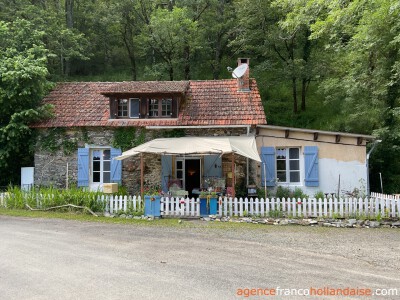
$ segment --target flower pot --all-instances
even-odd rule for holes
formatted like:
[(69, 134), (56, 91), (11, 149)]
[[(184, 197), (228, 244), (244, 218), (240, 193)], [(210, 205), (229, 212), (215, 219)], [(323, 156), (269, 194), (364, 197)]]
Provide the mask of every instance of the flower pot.
[(145, 195), (144, 197), (145, 201), (144, 214), (145, 216), (149, 216), (150, 215), (156, 217), (160, 217), (161, 215), (161, 206), (160, 208), (161, 202), (161, 196), (157, 196)]
[(200, 216), (207, 216), (209, 215), (208, 211), (207, 202), (207, 198), (200, 198)]
[(218, 199), (216, 198), (210, 198), (209, 203), (209, 214), (212, 215), (217, 215), (218, 209)]

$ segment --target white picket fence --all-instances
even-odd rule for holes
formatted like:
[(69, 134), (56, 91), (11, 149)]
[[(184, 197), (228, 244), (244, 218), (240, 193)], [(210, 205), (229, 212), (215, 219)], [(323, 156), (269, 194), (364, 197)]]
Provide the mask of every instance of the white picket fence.
[(194, 217), (196, 216), (200, 216), (200, 199), (191, 198), (167, 197), (162, 197), (160, 206), (161, 216), (190, 216)]
[[(271, 216), (276, 217), (299, 217), (306, 218), (311, 217), (336, 218), (385, 217), (400, 218), (400, 203), (399, 199), (393, 197), (381, 198), (331, 198), (317, 199), (313, 198), (301, 199), (270, 198), (265, 199), (251, 198), (242, 198), (220, 197), (218, 200), (218, 210), (217, 215), (222, 216), (239, 217), (248, 216), (267, 217)], [(168, 216), (200, 216), (200, 200), (193, 198), (161, 198), (161, 215)]]
[[(400, 218), (400, 200), (398, 196), (371, 193), (371, 197), (367, 198), (327, 198), (321, 199), (309, 198), (305, 199), (253, 198), (243, 198), (219, 197), (218, 202), (217, 215), (221, 216), (240, 217), (246, 216), (267, 217), (279, 217), (283, 216), (290, 217), (301, 217), (305, 218), (312, 217), (334, 218), (385, 217)], [(162, 197), (160, 206), (161, 216), (179, 216), (200, 217), (200, 198), (174, 198)], [(98, 201), (104, 203), (105, 211), (112, 214), (122, 212), (143, 211), (143, 203), (140, 196), (121, 196), (103, 195), (98, 197)], [(0, 193), (0, 206), (6, 207), (8, 194), (6, 193)], [(40, 207), (40, 200), (37, 205)]]
[(110, 213), (112, 214), (120, 212), (125, 212), (132, 211), (136, 212), (142, 210), (143, 205), (142, 201), (141, 196), (121, 196), (105, 195), (101, 195), (103, 196), (99, 196), (97, 200), (101, 202), (105, 203), (105, 211)]
[[(143, 204), (142, 200), (140, 196), (122, 196), (105, 195), (98, 196), (97, 201), (104, 203), (105, 211), (112, 214), (120, 212), (129, 212), (127, 211), (135, 212), (139, 212), (143, 210)], [(11, 195), (5, 192), (6, 193), (0, 193), (0, 207), (7, 207), (7, 203), (8, 199)], [(35, 195), (36, 201), (36, 208), (42, 208), (42, 203), (45, 198), (51, 197), (51, 195), (44, 196), (40, 194)]]

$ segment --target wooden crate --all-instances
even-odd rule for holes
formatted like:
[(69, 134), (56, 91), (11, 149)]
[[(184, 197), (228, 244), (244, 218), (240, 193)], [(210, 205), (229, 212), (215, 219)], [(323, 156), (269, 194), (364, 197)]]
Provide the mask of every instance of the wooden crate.
[(103, 193), (109, 193), (109, 194), (118, 192), (118, 184), (116, 183), (104, 183), (103, 186)]

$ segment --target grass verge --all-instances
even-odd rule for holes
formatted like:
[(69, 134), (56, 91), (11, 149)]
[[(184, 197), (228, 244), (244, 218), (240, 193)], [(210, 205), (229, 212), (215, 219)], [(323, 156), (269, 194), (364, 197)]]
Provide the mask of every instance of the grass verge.
[(180, 224), (179, 219), (171, 218), (163, 218), (150, 221), (145, 219), (133, 219), (119, 218), (97, 217), (77, 211), (66, 211), (62, 212), (46, 211), (34, 211), (19, 209), (10, 209), (0, 208), (0, 215), (16, 217), (35, 218), (58, 219), (70, 220), (86, 222), (94, 222), (114, 224), (126, 224), (134, 226), (170, 227), (179, 228), (215, 228), (226, 229), (230, 228), (235, 229), (248, 229), (271, 228), (274, 226), (268, 226), (261, 224), (255, 224), (231, 222), (209, 222), (197, 220), (183, 220)]

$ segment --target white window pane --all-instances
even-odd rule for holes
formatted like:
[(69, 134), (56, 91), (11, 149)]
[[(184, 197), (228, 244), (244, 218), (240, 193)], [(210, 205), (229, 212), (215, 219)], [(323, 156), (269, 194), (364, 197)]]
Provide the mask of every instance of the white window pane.
[(110, 183), (110, 172), (103, 172), (103, 183)]
[(104, 161), (103, 164), (103, 171), (110, 171), (110, 161)]
[(286, 149), (278, 148), (276, 151), (276, 155), (278, 159), (285, 159), (286, 157)]
[(289, 151), (289, 158), (292, 159), (298, 159), (299, 157), (299, 148), (290, 148)]
[(290, 172), (290, 182), (300, 182), (300, 172), (298, 171), (294, 171), (296, 172)]
[(280, 182), (286, 182), (286, 172), (282, 172), (278, 171), (277, 174), (277, 178), (278, 178)]
[(93, 182), (96, 183), (100, 182), (100, 172), (93, 172)]
[(93, 150), (92, 157), (93, 155), (93, 160), (100, 160), (101, 156), (102, 155), (101, 150), (95, 150), (94, 152)]
[(299, 160), (290, 160), (289, 167), (290, 165), (290, 170), (293, 171), (299, 170), (300, 168)]
[(177, 161), (177, 169), (182, 169), (183, 167), (183, 162), (181, 161)]
[(286, 161), (284, 160), (277, 160), (277, 170), (280, 170), (285, 171), (286, 169)]
[(103, 160), (110, 160), (110, 150), (104, 150), (103, 153)]

